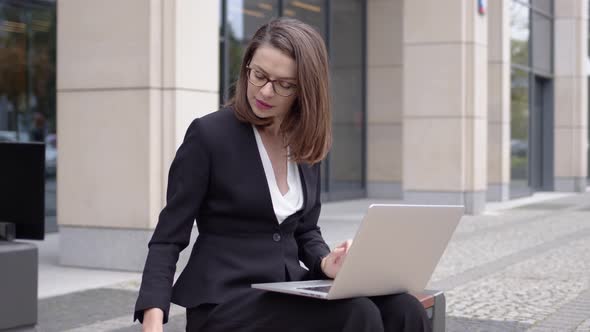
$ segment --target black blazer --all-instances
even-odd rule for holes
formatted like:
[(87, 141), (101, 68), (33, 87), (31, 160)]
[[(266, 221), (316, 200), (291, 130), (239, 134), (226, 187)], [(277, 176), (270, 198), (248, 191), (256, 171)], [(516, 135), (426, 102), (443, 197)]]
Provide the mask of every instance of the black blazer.
[[(192, 121), (172, 163), (169, 174), (166, 205), (159, 215), (159, 220), (149, 244), (149, 249), (133, 320), (143, 320), (143, 310), (157, 306), (164, 311), (164, 322), (167, 322), (170, 302), (189, 308), (204, 303), (223, 303), (225, 299), (249, 288), (252, 283), (278, 282), (282, 281), (326, 278), (320, 267), (321, 258), (330, 251), (322, 237), (317, 223), (320, 212), (320, 165), (298, 165), (304, 196), (303, 208), (279, 225), (274, 212), (266, 178), (251, 125), (238, 121), (232, 109), (226, 108)], [(191, 231), (195, 218), (199, 232), (187, 265), (172, 288), (173, 279), (179, 254), (189, 243)], [(299, 265), (300, 260), (308, 267), (309, 272)]]

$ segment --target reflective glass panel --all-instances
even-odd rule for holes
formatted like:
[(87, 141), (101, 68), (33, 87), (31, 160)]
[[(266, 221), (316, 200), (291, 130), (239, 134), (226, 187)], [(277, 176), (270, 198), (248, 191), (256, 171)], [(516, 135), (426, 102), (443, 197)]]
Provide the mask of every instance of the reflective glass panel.
[(56, 182), (55, 178), (57, 169), (56, 100), (55, 84), (56, 80), (55, 64), (56, 56), (56, 26), (55, 3), (32, 1), (10, 2), (0, 0), (0, 141), (45, 142), (46, 172), (46, 203), (46, 232), (57, 231), (56, 214)]
[(521, 3), (513, 1), (511, 2), (510, 11), (511, 39), (511, 57), (512, 63), (528, 66), (529, 62), (529, 48), (530, 26), (530, 11), (528, 7), (521, 4)]
[(538, 70), (542, 72), (550, 74), (553, 68), (552, 63), (552, 55), (553, 51), (552, 40), (552, 20), (542, 15), (533, 12), (532, 17), (532, 46), (533, 50), (532, 57), (532, 66), (534, 70)]
[[(311, 25), (318, 30), (323, 37), (326, 38), (326, 22), (327, 14), (324, 0), (296, 0), (294, 1), (284, 1), (284, 7), (282, 15), (283, 16), (296, 18)], [(336, 0), (335, 4), (339, 2)]]
[(525, 71), (513, 68), (511, 72), (511, 139), (510, 143), (511, 147), (511, 196), (520, 196), (529, 194), (528, 183), (529, 145), (529, 74)]
[(334, 141), (330, 157), (330, 190), (334, 192), (338, 191), (345, 198), (358, 196), (359, 191), (364, 188), (363, 175), (364, 112), (363, 85), (364, 74), (363, 51), (364, 43), (363, 38), (363, 3), (359, 0), (340, 0), (331, 2), (332, 16), (331, 64), (333, 100), (333, 131)]
[[(298, 19), (315, 27), (325, 40), (329, 49), (330, 57), (333, 105), (333, 144), (332, 149), (322, 169), (324, 196), (330, 199), (360, 197), (364, 195), (364, 58), (364, 0), (340, 0), (336, 1), (316, 0), (288, 0), (280, 1), (226, 0), (224, 4), (226, 25), (221, 28), (224, 32), (222, 42), (222, 88), (225, 92), (225, 102), (233, 93), (233, 87), (238, 75), (243, 53), (251, 37), (259, 26), (279, 15)], [(328, 18), (332, 20), (328, 28)]]
[(553, 14), (553, 0), (532, 0), (531, 2), (531, 6), (536, 9), (543, 12), (544, 13), (551, 15)]
[(278, 17), (278, 0), (226, 0), (226, 21), (225, 50), (222, 52), (225, 53), (222, 65), (225, 68), (222, 79), (224, 83), (225, 95), (225, 101), (233, 94), (235, 88), (234, 85), (238, 77), (241, 63), (244, 51), (251, 38), (259, 27), (267, 22), (274, 17)]

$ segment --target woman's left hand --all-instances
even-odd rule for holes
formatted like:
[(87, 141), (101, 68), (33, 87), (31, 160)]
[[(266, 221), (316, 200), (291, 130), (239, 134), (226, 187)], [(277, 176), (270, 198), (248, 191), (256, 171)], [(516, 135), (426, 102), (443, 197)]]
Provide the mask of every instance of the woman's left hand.
[(322, 259), (321, 268), (324, 274), (331, 278), (335, 278), (338, 273), (347, 254), (349, 249), (352, 244), (352, 240), (349, 239), (338, 246)]

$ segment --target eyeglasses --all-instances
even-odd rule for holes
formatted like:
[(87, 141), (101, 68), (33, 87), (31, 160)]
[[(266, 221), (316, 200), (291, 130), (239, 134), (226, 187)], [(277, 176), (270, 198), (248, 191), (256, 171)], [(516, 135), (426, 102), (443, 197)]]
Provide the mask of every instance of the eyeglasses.
[(288, 97), (294, 94), (297, 90), (297, 85), (285, 81), (279, 80), (272, 80), (268, 78), (265, 74), (251, 67), (247, 67), (247, 77), (249, 82), (253, 85), (259, 87), (263, 87), (270, 82), (272, 86), (274, 92), (279, 95), (284, 97)]

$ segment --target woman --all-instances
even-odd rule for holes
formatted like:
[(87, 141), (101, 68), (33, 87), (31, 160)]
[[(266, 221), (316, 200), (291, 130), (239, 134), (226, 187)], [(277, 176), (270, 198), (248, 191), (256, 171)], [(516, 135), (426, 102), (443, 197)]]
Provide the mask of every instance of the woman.
[[(428, 329), (425, 311), (416, 299), (407, 294), (328, 301), (254, 290), (249, 285), (256, 283), (335, 278), (350, 244), (349, 240), (330, 252), (317, 225), (320, 210), (320, 162), (326, 155), (330, 146), (331, 128), (328, 61), (324, 42), (316, 31), (300, 21), (281, 18), (264, 25), (256, 32), (245, 53), (234, 98), (224, 109), (193, 121), (170, 168), (166, 207), (162, 211), (151, 241), (135, 313), (147, 332), (160, 330), (167, 321), (170, 301), (187, 308), (187, 331), (420, 331)], [(173, 287), (172, 283), (179, 252), (187, 246), (195, 218), (200, 232), (186, 267)], [(310, 270), (300, 267), (300, 259)]]

